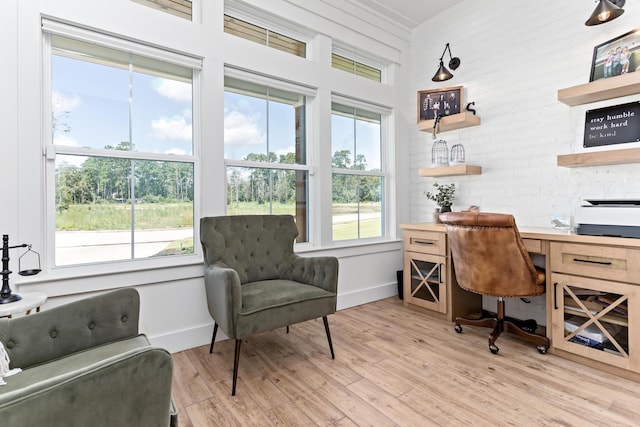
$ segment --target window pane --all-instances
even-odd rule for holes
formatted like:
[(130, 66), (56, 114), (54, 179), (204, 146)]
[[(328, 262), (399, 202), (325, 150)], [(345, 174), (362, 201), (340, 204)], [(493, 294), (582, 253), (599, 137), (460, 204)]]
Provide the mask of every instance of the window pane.
[(192, 119), (192, 69), (181, 66), (58, 36), (53, 36), (52, 75), (53, 143), (59, 145), (156, 153), (188, 155), (193, 154)]
[(268, 46), (272, 47), (276, 49), (301, 57), (306, 57), (306, 43), (302, 42), (286, 36), (270, 31), (269, 30), (268, 37)]
[(224, 19), (224, 32), (258, 43), (301, 57), (306, 57), (306, 43), (277, 33), (270, 30), (230, 16), (225, 14)]
[(332, 54), (332, 67), (348, 72), (353, 74), (355, 69), (355, 62), (347, 58), (334, 54)]
[(356, 72), (355, 70), (356, 75), (367, 78), (374, 81), (381, 82), (381, 71), (372, 67), (356, 62)]
[(227, 214), (231, 215), (254, 214), (287, 214), (295, 216), (299, 231), (298, 242), (307, 242), (308, 171), (302, 171), (259, 168), (227, 167)]
[(189, 0), (131, 0), (133, 1), (153, 8), (158, 9), (171, 14), (190, 20), (192, 20), (192, 2)]
[(381, 82), (381, 70), (374, 68), (336, 54), (332, 54), (332, 67), (338, 69), (375, 81)]
[(332, 207), (333, 221), (333, 240), (343, 240), (376, 237), (384, 235), (384, 228), (382, 220), (382, 196), (383, 182), (381, 177), (360, 176), (344, 174), (333, 174), (333, 203)]
[(226, 15), (224, 17), (224, 31), (230, 34), (265, 45), (267, 44), (267, 30), (263, 28)]
[(381, 131), (380, 124), (381, 118), (380, 114), (367, 111), (334, 103), (332, 107), (332, 142), (333, 164), (334, 168), (363, 170), (368, 171), (381, 171)]
[(227, 77), (225, 95), (225, 129), (224, 134), (226, 159), (295, 164), (306, 164), (305, 96), (299, 94), (254, 84)]
[[(346, 173), (334, 173), (332, 186), (333, 198), (333, 240), (344, 240), (383, 236), (384, 232), (382, 195), (384, 194), (383, 179), (378, 172), (382, 172), (381, 121), (381, 114), (339, 104), (332, 103), (332, 165), (335, 170), (344, 170)], [(357, 175), (346, 171), (359, 171)]]
[[(378, 114), (376, 119), (367, 118), (361, 115), (355, 122), (356, 144), (356, 154), (355, 163), (356, 169), (363, 170), (372, 170), (381, 171), (381, 139), (380, 118)], [(357, 109), (357, 114), (361, 111)]]
[(113, 158), (58, 155), (56, 159), (56, 223), (55, 250), (56, 266), (132, 259), (193, 252), (193, 163), (146, 161)]

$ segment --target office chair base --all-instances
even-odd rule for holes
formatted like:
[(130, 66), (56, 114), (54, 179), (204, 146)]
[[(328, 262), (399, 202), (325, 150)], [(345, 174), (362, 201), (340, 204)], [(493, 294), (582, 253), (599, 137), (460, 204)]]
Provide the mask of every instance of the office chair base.
[(480, 318), (475, 318), (457, 317), (455, 321), (455, 332), (462, 333), (462, 325), (467, 325), (492, 328), (492, 332), (489, 335), (489, 349), (492, 354), (498, 354), (499, 348), (494, 344), (502, 332), (509, 332), (535, 344), (539, 353), (546, 354), (550, 344), (549, 339), (542, 335), (536, 334), (537, 323), (532, 319), (524, 321), (504, 316), (504, 301), (500, 298), (498, 301), (498, 311), (496, 315), (483, 310)]

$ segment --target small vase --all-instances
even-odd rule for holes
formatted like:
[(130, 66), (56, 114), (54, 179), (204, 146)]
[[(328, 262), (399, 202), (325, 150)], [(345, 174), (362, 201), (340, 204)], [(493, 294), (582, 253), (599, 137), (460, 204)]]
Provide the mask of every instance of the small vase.
[(451, 206), (443, 206), (439, 208), (441, 213), (447, 212), (451, 212)]
[(441, 223), (440, 218), (439, 220), (440, 208), (435, 208), (435, 209), (432, 215), (433, 215), (433, 223)]

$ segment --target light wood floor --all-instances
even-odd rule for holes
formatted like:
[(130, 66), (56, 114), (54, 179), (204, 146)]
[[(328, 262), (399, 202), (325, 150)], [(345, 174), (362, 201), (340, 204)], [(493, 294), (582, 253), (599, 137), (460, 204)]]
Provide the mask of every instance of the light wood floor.
[(230, 396), (234, 345), (233, 340), (216, 342), (213, 355), (203, 346), (174, 354), (174, 397), (180, 409), (179, 426), (365, 426), (504, 426), (640, 426), (640, 383), (619, 377), (548, 354), (540, 355), (534, 346), (509, 335), (502, 335), (497, 341), (500, 351), (496, 356), (488, 352), (487, 339), (488, 329), (466, 326), (462, 334), (455, 333), (451, 323), (433, 318), (429, 314), (404, 307), (396, 297), (338, 312), (329, 318), (336, 359), (331, 359), (321, 319), (292, 326), (289, 335), (283, 329), (249, 337), (242, 345), (236, 397)]

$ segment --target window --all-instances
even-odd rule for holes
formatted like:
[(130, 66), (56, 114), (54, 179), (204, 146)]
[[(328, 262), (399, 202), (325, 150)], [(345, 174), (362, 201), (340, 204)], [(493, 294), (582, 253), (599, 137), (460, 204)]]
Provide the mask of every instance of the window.
[[(55, 192), (48, 204), (55, 218), (55, 265), (60, 266), (193, 253), (194, 186), (195, 166), (193, 135), (193, 115), (194, 72), (199, 69), (199, 60), (105, 36), (95, 37), (91, 32), (48, 21), (43, 23), (51, 48), (50, 61), (52, 134), (47, 152), (49, 175), (54, 181)], [(74, 38), (65, 33), (82, 34), (82, 38)]]
[(333, 53), (332, 56), (332, 67), (338, 69), (378, 82), (381, 82), (381, 70), (375, 68)]
[(332, 209), (333, 241), (384, 236), (384, 181), (381, 136), (381, 114), (334, 102), (332, 106), (332, 119), (331, 124), (333, 180), (332, 185)]
[(181, 17), (191, 21), (192, 19), (192, 2), (189, 0), (131, 0), (140, 4), (164, 11), (173, 15)]
[(231, 215), (242, 214), (290, 214), (295, 216), (299, 231), (298, 242), (307, 241), (309, 168), (307, 164), (306, 133), (306, 95), (292, 91), (250, 82), (227, 76), (225, 80), (225, 95), (224, 140), (227, 169), (227, 213)]
[(227, 15), (224, 15), (224, 32), (258, 43), (301, 57), (306, 57), (306, 43), (283, 35), (270, 30)]

